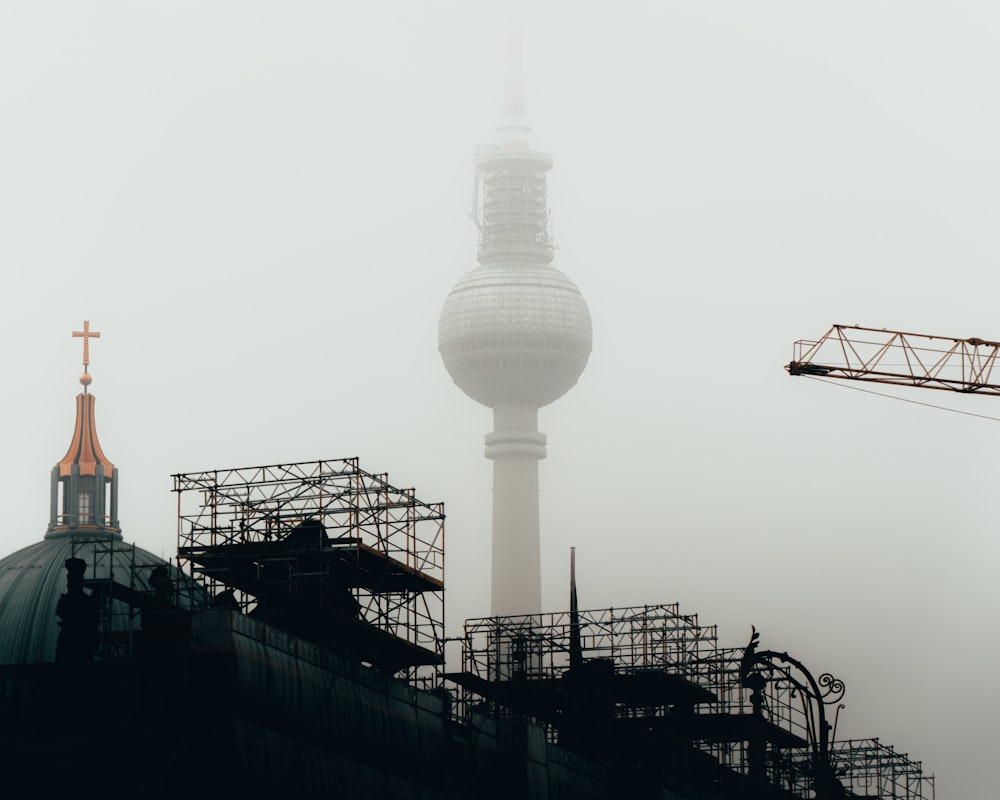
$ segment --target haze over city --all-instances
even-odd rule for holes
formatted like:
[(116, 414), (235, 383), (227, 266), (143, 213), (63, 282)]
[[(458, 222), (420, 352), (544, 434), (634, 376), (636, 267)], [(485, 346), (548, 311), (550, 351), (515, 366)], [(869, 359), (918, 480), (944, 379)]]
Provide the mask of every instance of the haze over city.
[[(594, 351), (576, 388), (539, 413), (549, 455), (540, 464), (543, 605), (549, 611), (567, 606), (569, 547), (576, 547), (580, 605), (593, 608), (675, 602), (719, 629), (720, 644), (742, 647), (755, 624), (764, 643), (848, 684), (838, 735), (879, 738), (923, 763), (943, 797), (990, 797), (999, 708), (990, 679), (1000, 653), (995, 627), (997, 542), (988, 491), (996, 480), (996, 422), (786, 376), (793, 343), (841, 323), (999, 340), (996, 216), (1000, 118), (991, 99), (1000, 63), (1000, 13), (992, 3), (725, 3), (533, 4), (519, 14), (531, 145), (554, 155), (549, 192), (557, 265), (581, 288), (594, 323)], [(473, 154), (497, 138), (509, 8), (455, 3), (10, 3), (0, 9), (0, 209), (6, 222), (0, 244), (7, 386), (1, 418), (6, 553), (41, 539), (48, 517), (49, 471), (70, 443), (81, 350), (69, 334), (88, 319), (103, 336), (90, 346), (97, 421), (106, 454), (121, 470), (120, 516), (125, 538), (168, 558), (177, 547), (172, 472), (348, 456), (447, 509), (447, 628), (489, 613), (490, 463), (482, 457), (491, 414), (454, 387), (437, 352), (437, 315), (452, 285), (476, 263), (476, 230), (471, 221)], [(997, 399), (877, 389), (907, 399), (1000, 419)]]

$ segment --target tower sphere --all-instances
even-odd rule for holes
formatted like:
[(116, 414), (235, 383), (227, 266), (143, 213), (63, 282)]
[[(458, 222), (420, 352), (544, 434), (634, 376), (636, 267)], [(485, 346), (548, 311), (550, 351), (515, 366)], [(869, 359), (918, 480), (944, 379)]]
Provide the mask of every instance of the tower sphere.
[(591, 350), (592, 327), (588, 306), (576, 286), (562, 271), (548, 264), (492, 261), (473, 268), (461, 278), (448, 295), (441, 312), (438, 329), (439, 352), (455, 384), (476, 401), (488, 407), (518, 403), (541, 408), (557, 399), (573, 387), (586, 366)]

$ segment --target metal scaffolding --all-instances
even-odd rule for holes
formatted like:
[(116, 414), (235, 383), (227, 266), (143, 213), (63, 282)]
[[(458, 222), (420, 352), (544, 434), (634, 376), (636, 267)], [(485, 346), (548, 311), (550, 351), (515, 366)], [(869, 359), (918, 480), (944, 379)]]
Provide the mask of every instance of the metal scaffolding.
[[(835, 741), (831, 743), (830, 756), (832, 770), (842, 787), (846, 798), (878, 798), (886, 800), (935, 800), (935, 776), (924, 774), (921, 762), (917, 761), (874, 738)], [(815, 771), (810, 752), (805, 749), (792, 749), (773, 756), (769, 768), (771, 784), (799, 798), (820, 798), (815, 788)]]
[[(592, 706), (587, 697), (605, 696), (613, 708), (612, 715), (632, 726), (669, 723), (672, 710), (687, 709), (714, 699), (702, 687), (705, 666), (712, 663), (717, 647), (715, 626), (701, 627), (696, 615), (683, 614), (675, 604), (467, 620), (463, 640), (463, 671), (445, 676), (461, 687), (457, 709), (460, 715), (488, 706), (493, 715), (525, 714), (544, 726), (550, 741), (566, 744), (604, 735), (603, 724), (595, 718), (607, 716), (606, 711)], [(574, 663), (573, 648), (577, 646), (588, 663)]]
[(216, 606), (233, 607), (296, 633), (348, 652), (361, 661), (416, 679), (421, 668), (443, 663), (444, 595), (444, 504), (418, 501), (413, 489), (401, 489), (389, 484), (386, 474), (368, 473), (354, 458), (207, 471), (173, 475), (174, 489), (178, 496), (178, 559), (206, 581)]
[(933, 800), (935, 791), (934, 776), (924, 775), (921, 762), (910, 759), (907, 754), (896, 751), (893, 747), (883, 744), (876, 738), (835, 742), (831, 752), (834, 766), (846, 788), (856, 796), (890, 798), (901, 800)]
[(579, 622), (575, 624), (570, 612), (474, 619), (467, 620), (464, 627), (463, 658), (465, 671), (485, 679), (520, 677), (531, 679), (558, 679), (570, 668), (570, 646), (574, 625), (578, 624), (583, 651), (591, 658), (611, 659), (619, 671), (631, 672), (652, 669), (667, 670), (676, 675), (695, 680), (703, 666), (716, 651), (716, 627), (699, 625), (697, 615), (681, 614), (677, 604), (579, 611)]
[(628, 608), (468, 620), (463, 639), (463, 672), (445, 676), (461, 687), (457, 709), (460, 717), (479, 713), (532, 718), (546, 729), (550, 740), (581, 751), (632, 765), (646, 757), (699, 779), (731, 784), (754, 797), (793, 797), (805, 800), (851, 797), (934, 800), (934, 778), (923, 774), (921, 765), (875, 740), (837, 741), (835, 736), (845, 685), (827, 672), (816, 678), (788, 653), (757, 649), (757, 632), (746, 648), (718, 648), (716, 626), (701, 626), (696, 615), (682, 614), (674, 604)]
[(191, 576), (180, 571), (169, 561), (164, 561), (141, 550), (134, 545), (109, 536), (105, 539), (73, 539), (71, 547), (72, 558), (81, 558), (90, 565), (84, 576), (84, 585), (97, 600), (99, 641), (97, 655), (103, 660), (130, 659), (135, 656), (136, 642), (153, 631), (162, 633), (165, 619), (176, 624), (178, 613), (184, 617), (191, 611), (205, 606), (207, 598), (204, 590)]
[[(90, 573), (85, 578), (85, 584), (98, 599), (100, 634), (98, 653), (101, 659), (130, 658), (132, 653), (133, 636), (138, 627), (139, 609), (132, 604), (116, 602), (114, 589), (115, 584), (127, 585), (130, 590), (135, 590), (137, 576), (136, 571), (135, 544), (123, 544), (109, 535), (106, 541), (73, 540), (71, 547), (72, 557), (77, 558), (89, 556)], [(122, 554), (127, 564), (125, 575), (117, 574), (115, 568), (115, 554)]]

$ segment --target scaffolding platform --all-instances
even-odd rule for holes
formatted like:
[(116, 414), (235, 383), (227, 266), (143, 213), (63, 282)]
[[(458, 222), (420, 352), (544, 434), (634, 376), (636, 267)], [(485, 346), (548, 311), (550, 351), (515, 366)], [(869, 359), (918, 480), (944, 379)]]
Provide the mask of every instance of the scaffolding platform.
[[(518, 712), (558, 725), (577, 688), (572, 683), (560, 678), (544, 678), (529, 680), (488, 680), (472, 673), (446, 673), (444, 677), (479, 696)], [(692, 706), (697, 704), (714, 702), (714, 696), (702, 688), (682, 678), (659, 671), (615, 674), (606, 688), (606, 695), (613, 703), (631, 706)]]
[(217, 470), (173, 475), (174, 489), (178, 496), (178, 559), (209, 585), (215, 607), (236, 609), (306, 639), (310, 639), (392, 674), (417, 679), (419, 669), (443, 664), (444, 618), (444, 504), (419, 501), (412, 489), (399, 489), (388, 482), (387, 475), (363, 471), (355, 458)]
[(195, 564), (199, 572), (206, 576), (227, 577), (231, 586), (253, 594), (260, 592), (264, 586), (259, 578), (257, 565), (269, 560), (318, 559), (316, 567), (336, 573), (344, 583), (353, 587), (379, 593), (443, 591), (443, 582), (387, 555), (355, 538), (344, 537), (332, 540), (318, 547), (285, 541), (267, 541), (228, 545), (223, 549), (216, 547), (187, 547), (179, 551), (180, 556)]

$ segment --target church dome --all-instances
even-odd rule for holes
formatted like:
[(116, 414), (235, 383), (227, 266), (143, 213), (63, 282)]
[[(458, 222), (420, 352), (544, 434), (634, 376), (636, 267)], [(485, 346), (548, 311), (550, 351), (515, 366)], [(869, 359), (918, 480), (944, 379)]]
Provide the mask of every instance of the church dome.
[[(0, 660), (0, 665), (54, 662), (60, 628), (56, 610), (60, 596), (67, 591), (66, 560), (75, 556), (88, 564), (84, 576), (87, 581), (114, 581), (144, 593), (151, 593), (150, 575), (156, 566), (167, 566), (167, 562), (142, 549), (119, 541), (77, 540), (70, 537), (57, 537), (38, 542), (0, 559)], [(109, 619), (112, 630), (126, 630), (128, 626), (128, 606), (115, 601)], [(178, 578), (176, 570), (168, 569), (174, 579)]]
[(452, 379), (467, 395), (487, 406), (522, 404), (542, 407), (561, 397), (576, 383), (586, 365), (591, 351), (592, 327), (588, 306), (575, 284), (560, 270), (548, 264), (490, 262), (476, 267), (463, 276), (448, 295), (441, 312), (438, 330), (439, 350)]
[[(51, 480), (50, 524), (43, 540), (0, 559), (0, 665), (56, 661), (56, 650), (61, 628), (56, 611), (60, 598), (68, 589), (67, 559), (77, 559), (85, 564), (82, 579), (93, 596), (114, 582), (132, 591), (150, 594), (164, 589), (163, 569), (173, 584), (190, 586), (191, 581), (162, 559), (123, 541), (118, 520), (118, 470), (103, 453), (96, 431), (94, 396), (87, 391), (92, 379), (87, 369), (89, 362), (88, 338), (100, 336), (84, 323), (84, 331), (73, 334), (84, 338), (84, 372), (80, 380), (85, 390), (77, 396), (75, 429), (67, 453), (52, 469)], [(127, 604), (116, 600), (104, 603), (102, 625), (108, 630), (125, 631), (133, 623)]]

